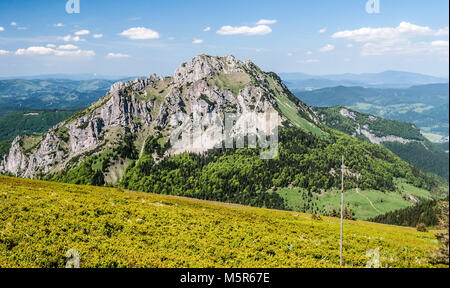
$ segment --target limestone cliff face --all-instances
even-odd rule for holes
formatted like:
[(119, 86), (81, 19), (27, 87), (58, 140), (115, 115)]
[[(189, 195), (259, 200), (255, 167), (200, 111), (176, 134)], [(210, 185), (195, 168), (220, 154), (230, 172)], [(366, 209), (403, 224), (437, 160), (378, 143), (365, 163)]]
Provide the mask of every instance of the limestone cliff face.
[(17, 137), (12, 143), (9, 153), (6, 159), (2, 159), (2, 163), (1, 164), (0, 169), (4, 169), (2, 170), (8, 172), (15, 174), (18, 174), (18, 172), (25, 169), (27, 164), (26, 159), (26, 157), (20, 148), (21, 146), (20, 142), (21, 138)]
[[(416, 142), (420, 143), (424, 145), (424, 147), (428, 149), (425, 145), (423, 141), (421, 141), (414, 139), (408, 139), (394, 135), (385, 135), (380, 137), (375, 135), (368, 124), (362, 125), (357, 122), (357, 117), (355, 113), (347, 109), (343, 108), (339, 111), (341, 115), (353, 121), (355, 132), (352, 136), (362, 135), (368, 139), (370, 143), (377, 144), (381, 144), (385, 142), (395, 142), (403, 144), (411, 143), (412, 142)], [(371, 114), (366, 117), (371, 121), (376, 121), (379, 119)]]
[[(168, 138), (178, 129), (186, 129), (186, 123), (200, 126), (201, 136), (193, 136), (190, 144), (171, 148), (166, 152), (166, 156), (189, 151), (201, 153), (211, 148), (223, 139), (219, 137), (204, 137), (204, 135), (219, 135), (223, 131), (224, 115), (228, 113), (235, 113), (239, 116), (232, 129), (234, 135), (251, 132), (256, 134), (261, 132), (263, 125), (254, 119), (254, 114), (268, 112), (279, 113), (277, 120), (280, 124), (284, 117), (280, 112), (279, 101), (282, 97), (289, 98), (285, 95), (286, 87), (269, 73), (265, 73), (249, 61), (243, 62), (231, 56), (217, 57), (200, 55), (183, 64), (175, 72), (173, 76), (164, 78), (154, 75), (126, 83), (115, 83), (107, 94), (91, 106), (73, 117), (55, 126), (39, 138), (27, 136), (18, 137), (12, 144), (9, 154), (0, 158), (0, 173), (9, 172), (18, 176), (36, 178), (56, 173), (71, 165), (80, 163), (86, 156), (101, 152), (120, 143), (125, 131), (131, 131), (135, 136), (137, 149), (141, 151), (146, 138), (158, 131)], [(302, 103), (288, 103), (288, 105), (307, 115), (311, 123), (319, 122), (310, 108)], [(199, 140), (203, 143), (192, 143)]]
[(24, 148), (32, 138), (23, 136), (17, 137), (12, 145), (8, 156), (4, 158), (0, 166), (0, 172), (9, 172), (18, 176), (34, 178), (44, 175), (52, 171), (57, 171), (65, 167), (68, 161), (74, 157), (93, 150), (104, 142), (103, 137), (115, 127), (123, 128), (127, 127), (136, 132), (136, 123), (132, 121), (139, 118), (145, 125), (152, 121), (149, 111), (150, 103), (139, 101), (134, 93), (128, 96), (127, 89), (138, 92), (162, 79), (158, 77), (152, 76), (144, 81), (140, 79), (126, 84), (120, 82), (113, 85), (109, 93), (86, 110), (79, 114), (77, 118), (59, 124), (51, 129), (41, 138), (32, 151), (25, 153)]

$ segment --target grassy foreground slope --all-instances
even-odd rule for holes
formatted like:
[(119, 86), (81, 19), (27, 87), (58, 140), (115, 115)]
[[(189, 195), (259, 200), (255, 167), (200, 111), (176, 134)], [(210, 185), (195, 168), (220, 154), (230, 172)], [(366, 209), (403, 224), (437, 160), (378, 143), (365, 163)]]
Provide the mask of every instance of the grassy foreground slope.
[[(310, 215), (288, 212), (159, 195), (123, 191), (115, 189), (74, 185), (12, 178), (0, 176), (0, 267), (64, 267), (67, 260), (64, 256), (69, 249), (76, 249), (80, 252), (81, 267), (337, 267), (339, 260), (339, 219), (325, 217), (321, 220), (312, 220)], [(366, 252), (371, 249), (379, 249), (382, 267), (429, 267), (428, 258), (438, 244), (431, 232), (418, 232), (414, 229), (365, 222), (347, 221), (345, 227), (344, 259), (347, 267), (364, 267), (367, 261)]]

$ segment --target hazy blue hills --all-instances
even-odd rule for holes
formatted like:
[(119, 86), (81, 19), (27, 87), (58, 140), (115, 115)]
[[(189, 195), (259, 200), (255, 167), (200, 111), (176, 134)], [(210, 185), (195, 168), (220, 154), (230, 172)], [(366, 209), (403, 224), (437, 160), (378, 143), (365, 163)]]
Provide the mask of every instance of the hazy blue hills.
[(15, 79), (9, 80), (0, 80), (0, 115), (4, 115), (11, 112), (32, 110), (55, 109), (78, 109), (86, 107), (104, 95), (115, 81), (111, 80), (85, 80), (79, 81), (63, 79), (41, 79), (37, 80)]
[(349, 73), (336, 75), (311, 75), (303, 73), (281, 73), (280, 76), (290, 89), (307, 90), (338, 86), (359, 86), (369, 88), (407, 88), (412, 86), (419, 85), (442, 83), (448, 83), (448, 78), (444, 78), (409, 72), (395, 71), (386, 71), (379, 73), (373, 73), (353, 74)]
[(449, 121), (449, 84), (428, 84), (402, 89), (388, 89), (338, 86), (308, 91), (293, 90), (293, 93), (300, 99), (309, 105), (319, 107), (328, 107), (342, 105), (357, 111), (371, 114), (388, 119), (414, 123), (421, 129), (425, 136), (435, 142), (442, 141), (442, 136), (448, 137)]
[(91, 74), (88, 73), (84, 74), (48, 74), (36, 75), (18, 76), (0, 77), (0, 80), (13, 80), (17, 79), (26, 80), (34, 80), (38, 79), (43, 80), (54, 80), (52, 79), (65, 80), (81, 81), (92, 80), (106, 80), (129, 79), (134, 79), (139, 77), (137, 76), (125, 76), (109, 75), (105, 75)]

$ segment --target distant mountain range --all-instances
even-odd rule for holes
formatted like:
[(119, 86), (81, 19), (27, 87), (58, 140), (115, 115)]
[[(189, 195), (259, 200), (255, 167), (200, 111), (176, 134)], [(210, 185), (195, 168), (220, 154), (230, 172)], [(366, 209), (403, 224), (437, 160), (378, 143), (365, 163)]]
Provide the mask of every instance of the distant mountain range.
[(40, 75), (17, 76), (1, 77), (0, 76), (0, 80), (15, 80), (19, 79), (24, 80), (37, 80), (35, 79), (44, 80), (50, 80), (48, 79), (61, 80), (84, 81), (91, 80), (109, 80), (130, 79), (134, 79), (139, 78), (144, 76), (125, 76), (109, 75), (87, 74), (44, 74)]
[(80, 109), (90, 105), (97, 100), (107, 92), (109, 88), (114, 82), (109, 80), (89, 80), (81, 81), (52, 79), (44, 80), (33, 80), (16, 79), (12, 80), (0, 80), (0, 115), (4, 115), (11, 112), (32, 110), (55, 109)]
[(314, 90), (313, 91), (293, 90), (294, 94), (308, 105), (319, 107), (329, 107), (342, 105), (360, 112), (373, 114), (382, 118), (407, 122), (411, 122), (418, 126), (422, 131), (431, 141), (436, 142), (448, 141), (449, 117), (449, 84), (430, 84), (428, 85), (413, 86), (405, 89), (388, 89), (338, 86)]
[[(400, 71), (385, 71), (380, 73), (369, 73), (355, 74), (349, 73), (341, 74), (315, 75), (303, 73), (280, 73), (278, 74), (285, 83), (291, 89), (318, 89), (327, 87), (342, 86), (355, 86), (381, 88), (405, 88), (416, 85), (443, 83), (449, 83), (449, 78), (439, 77), (416, 73)], [(93, 80), (111, 80), (128, 79), (145, 78), (146, 76), (105, 75), (84, 73), (86, 74), (48, 74), (36, 75), (18, 76), (0, 77), (0, 80), (10, 80), (14, 79), (31, 80), (37, 80), (35, 79), (46, 80), (51, 79), (80, 81)]]
[[(110, 80), (100, 80), (102, 79), (86, 80), (52, 79), (34, 79), (30, 80), (24, 79), (11, 79), (9, 80), (0, 80), (0, 116), (18, 111), (40, 110), (49, 109), (79, 109), (87, 107), (104, 95), (109, 89), (112, 84), (120, 80), (118, 79)], [(119, 79), (124, 82), (132, 79), (132, 78)]]
[(342, 86), (358, 86), (368, 88), (407, 88), (416, 85), (420, 85), (442, 83), (448, 83), (448, 78), (443, 78), (410, 72), (394, 71), (386, 71), (379, 73), (373, 73), (353, 74), (349, 73), (336, 75), (311, 75), (303, 73), (280, 73), (280, 76), (290, 89), (307, 90), (319, 89), (327, 87)]

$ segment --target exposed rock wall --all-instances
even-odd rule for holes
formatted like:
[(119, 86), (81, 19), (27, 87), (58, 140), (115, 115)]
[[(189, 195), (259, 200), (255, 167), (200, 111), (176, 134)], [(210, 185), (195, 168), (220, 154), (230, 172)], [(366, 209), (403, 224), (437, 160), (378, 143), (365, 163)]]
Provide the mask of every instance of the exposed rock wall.
[[(63, 170), (71, 159), (82, 161), (83, 157), (78, 156), (94, 151), (99, 153), (106, 142), (105, 135), (109, 137), (108, 141), (120, 140), (115, 131), (127, 128), (137, 135), (147, 127), (159, 127), (169, 134), (180, 129), (192, 130), (192, 139), (183, 145), (170, 149), (169, 155), (185, 152), (204, 152), (224, 140), (220, 136), (223, 132), (226, 113), (235, 113), (240, 116), (235, 122), (231, 130), (232, 136), (237, 136), (246, 133), (270, 133), (265, 127), (264, 119), (260, 121), (255, 118), (255, 113), (276, 112), (276, 101), (273, 94), (273, 89), (280, 93), (286, 89), (278, 78), (273, 80), (275, 86), (269, 89), (267, 77), (272, 77), (263, 72), (249, 61), (243, 62), (231, 56), (217, 57), (199, 55), (187, 63), (182, 64), (175, 72), (172, 78), (165, 78), (152, 74), (146, 79), (139, 79), (126, 83), (119, 82), (112, 85), (109, 92), (102, 98), (84, 111), (71, 119), (59, 124), (48, 131), (40, 140), (36, 148), (26, 154), (20, 136), (15, 140), (8, 155), (0, 157), (0, 173), (9, 172), (18, 176), (33, 178)], [(210, 81), (224, 75), (233, 79), (244, 75), (246, 80), (238, 83), (223, 83), (219, 86)], [(298, 110), (309, 111), (309, 107), (305, 105)], [(281, 114), (276, 121), (281, 124)], [(194, 126), (202, 128), (196, 130)], [(234, 87), (225, 87), (230, 84)]]

